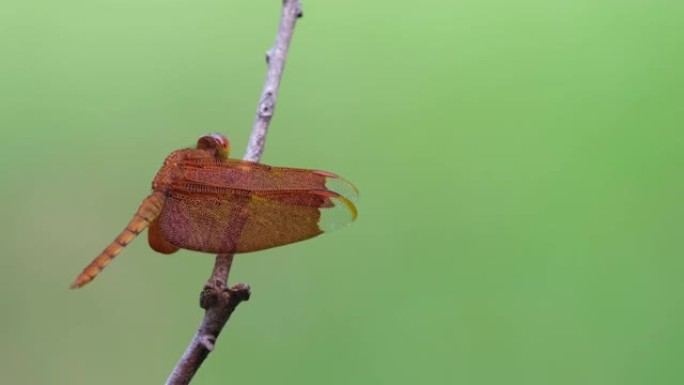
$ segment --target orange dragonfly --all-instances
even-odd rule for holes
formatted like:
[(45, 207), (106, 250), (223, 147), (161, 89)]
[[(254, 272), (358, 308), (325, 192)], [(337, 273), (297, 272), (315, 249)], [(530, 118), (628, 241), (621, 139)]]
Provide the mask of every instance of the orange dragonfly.
[(168, 156), (152, 182), (152, 193), (144, 200), (132, 219), (118, 237), (94, 259), (72, 283), (71, 288), (79, 288), (90, 282), (137, 236), (149, 226), (148, 239), (150, 247), (159, 253), (170, 254), (181, 248), (210, 253), (245, 253), (293, 243), (314, 237), (325, 232), (352, 222), (358, 215), (353, 202), (359, 194), (353, 185), (337, 175), (324, 171), (269, 166), (253, 162), (228, 158), (230, 146), (228, 140), (220, 134), (210, 134), (199, 138), (196, 148), (175, 151)]

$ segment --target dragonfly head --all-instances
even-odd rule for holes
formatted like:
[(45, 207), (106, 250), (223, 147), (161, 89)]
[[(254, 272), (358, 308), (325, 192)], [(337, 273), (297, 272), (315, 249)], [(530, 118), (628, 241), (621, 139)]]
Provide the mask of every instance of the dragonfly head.
[(230, 143), (228, 139), (224, 136), (217, 133), (209, 134), (200, 137), (197, 143), (197, 149), (206, 150), (211, 150), (215, 151), (215, 156), (220, 157), (227, 158), (229, 154), (230, 150)]

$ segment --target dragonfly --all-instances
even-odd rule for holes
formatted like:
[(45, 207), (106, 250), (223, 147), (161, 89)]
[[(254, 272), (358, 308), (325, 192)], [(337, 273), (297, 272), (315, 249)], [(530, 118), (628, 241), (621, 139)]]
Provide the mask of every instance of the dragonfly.
[(165, 160), (152, 182), (152, 193), (146, 197), (123, 231), (85, 268), (71, 284), (71, 288), (79, 288), (89, 283), (129, 244), (146, 228), (150, 247), (159, 253), (170, 254), (182, 249), (218, 254), (253, 252), (305, 240), (344, 226), (354, 221), (358, 214), (354, 203), (358, 198), (358, 191), (355, 186), (340, 176), (326, 171), (270, 166), (255, 162), (229, 158), (230, 143), (224, 135), (208, 134), (199, 138), (196, 147), (174, 151)]

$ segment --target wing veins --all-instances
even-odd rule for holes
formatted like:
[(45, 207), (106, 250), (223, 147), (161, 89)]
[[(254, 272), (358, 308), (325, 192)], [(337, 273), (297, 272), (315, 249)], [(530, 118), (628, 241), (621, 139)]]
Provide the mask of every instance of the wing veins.
[(196, 193), (214, 195), (224, 195), (233, 194), (247, 196), (260, 196), (265, 197), (285, 194), (306, 193), (328, 197), (335, 198), (341, 197), (342, 195), (329, 189), (301, 188), (265, 189), (248, 189), (223, 186), (209, 183), (197, 182), (193, 182), (187, 183), (175, 183), (171, 185), (173, 190), (183, 193)]

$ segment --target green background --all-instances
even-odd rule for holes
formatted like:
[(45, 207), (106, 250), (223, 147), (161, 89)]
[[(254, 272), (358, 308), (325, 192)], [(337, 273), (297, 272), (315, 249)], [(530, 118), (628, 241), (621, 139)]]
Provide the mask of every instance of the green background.
[[(236, 258), (230, 281), (251, 283), (253, 299), (239, 307), (194, 384), (684, 384), (684, 246), (683, 242), (684, 2), (671, 0), (613, 1), (304, 1), (304, 17), (297, 27), (263, 161), (268, 164), (329, 170), (348, 177), (361, 190), (358, 221), (345, 229), (305, 242)], [(139, 238), (92, 285), (77, 291), (66, 290), (77, 273), (121, 231), (149, 190), (150, 181), (169, 151), (192, 145), (203, 132), (222, 132), (231, 138), (236, 158), (243, 155), (265, 73), (264, 52), (273, 42), (281, 1), (35, 0), (0, 4), (0, 384), (151, 384), (164, 382), (203, 317), (197, 297), (213, 265), (213, 256), (185, 251), (167, 257), (155, 253)]]

